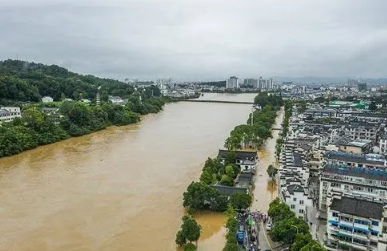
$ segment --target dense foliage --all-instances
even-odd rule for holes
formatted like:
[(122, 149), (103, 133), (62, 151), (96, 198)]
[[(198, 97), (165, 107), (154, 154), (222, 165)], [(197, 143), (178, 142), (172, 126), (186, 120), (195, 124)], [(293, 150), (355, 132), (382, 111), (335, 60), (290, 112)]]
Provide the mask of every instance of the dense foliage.
[(291, 248), (292, 251), (308, 251), (315, 250), (319, 251), (325, 250), (319, 243), (313, 240), (311, 235), (309, 231), (309, 226), (304, 220), (299, 218), (295, 216), (294, 212), (292, 212), (288, 205), (282, 202), (278, 198), (270, 203), (268, 213), (274, 223), (270, 233), (272, 240), (277, 242), (281, 242), (292, 245)]
[(277, 158), (279, 158), (284, 140), (286, 137), (288, 133), (289, 127), (289, 121), (292, 114), (292, 108), (293, 104), (292, 101), (288, 100), (285, 102), (285, 106), (284, 108), (285, 112), (283, 121), (282, 126), (282, 131), (279, 138), (277, 139), (276, 146), (276, 152)]
[[(70, 98), (76, 100), (86, 98), (91, 100), (95, 99), (98, 87), (101, 86), (101, 99), (107, 102), (108, 95), (119, 96), (123, 98), (127, 98), (136, 91), (133, 87), (117, 80), (100, 78), (90, 75), (81, 75), (71, 72), (64, 68), (54, 65), (49, 66), (40, 64), (17, 60), (8, 60), (0, 62), (0, 100), (25, 101), (38, 102), (44, 96), (51, 96), (56, 102), (65, 98)], [(159, 92), (155, 91), (153, 96), (159, 96)]]
[(251, 118), (248, 119), (247, 124), (239, 125), (234, 128), (231, 132), (229, 137), (225, 140), (225, 147), (230, 150), (233, 150), (245, 148), (260, 148), (263, 144), (268, 138), (272, 137), (272, 133), (271, 128), (275, 122), (275, 119), (277, 115), (277, 111), (274, 107), (270, 105), (266, 105), (262, 110), (257, 110), (253, 112), (253, 125), (251, 125)]
[(224, 164), (222, 164), (219, 158), (208, 158), (202, 170), (202, 173), (199, 180), (205, 184), (210, 185), (216, 183), (220, 183), (221, 185), (232, 186), (234, 185), (234, 180), (240, 172), (240, 168), (236, 164), (235, 152), (229, 152), (226, 157), (226, 160)]
[(238, 228), (238, 222), (236, 212), (233, 207), (229, 205), (227, 210), (225, 213), (227, 217), (226, 226), (227, 230), (226, 239), (226, 244), (224, 248), (223, 247), (223, 251), (238, 251), (239, 247), (236, 239), (236, 235)]
[(212, 187), (205, 184), (201, 182), (192, 182), (188, 187), (186, 192), (184, 192), (183, 197), (183, 206), (188, 207), (192, 210), (204, 210), (221, 211), (225, 211), (227, 208), (227, 198), (221, 195), (219, 191)]
[[(8, 156), (43, 145), (53, 143), (74, 136), (79, 136), (100, 130), (112, 125), (126, 125), (138, 122), (140, 118), (139, 114), (134, 111), (130, 109), (132, 104), (128, 103), (127, 107), (108, 104), (104, 104), (100, 106), (89, 106), (79, 102), (70, 102), (66, 101), (58, 104), (59, 110), (48, 114), (44, 113), (38, 106), (31, 106), (23, 110), (23, 115), (21, 119), (18, 118), (8, 123), (3, 123), (0, 127), (0, 157)], [(138, 104), (138, 107), (146, 107), (141, 114), (145, 114), (151, 112), (157, 112), (161, 110), (164, 102), (161, 98), (152, 98)]]
[(278, 108), (284, 105), (284, 102), (281, 95), (278, 95), (274, 93), (260, 92), (256, 97), (255, 96), (254, 103), (262, 108), (263, 108), (268, 105)]
[(251, 195), (243, 193), (233, 193), (230, 197), (230, 203), (232, 207), (239, 210), (244, 209), (246, 209), (251, 205), (252, 199)]
[[(179, 231), (177, 232), (175, 241), (177, 245), (182, 246), (186, 245), (185, 246), (185, 250), (196, 250), (196, 247), (191, 242), (197, 241), (200, 237), (201, 227), (196, 221), (194, 218), (188, 215), (186, 215), (181, 218), (183, 222)], [(191, 243), (186, 244), (188, 240)]]
[[(111, 125), (119, 126), (139, 122), (140, 115), (159, 112), (166, 101), (161, 96), (160, 90), (155, 86), (137, 89), (122, 82), (110, 79), (104, 79), (89, 75), (85, 76), (73, 73), (64, 68), (54, 65), (49, 66), (17, 60), (7, 60), (0, 62), (0, 103), (4, 105), (23, 105), (22, 118), (9, 123), (3, 123), (0, 128), (0, 157), (9, 156), (41, 145), (53, 143), (74, 136), (80, 136), (103, 129)], [(102, 102), (101, 106), (89, 106), (83, 103), (69, 101), (40, 104), (34, 103), (40, 101), (42, 96), (51, 96), (56, 102), (68, 98), (75, 100), (87, 98), (91, 100), (95, 99), (98, 87), (101, 87), (100, 91)], [(128, 100), (126, 106), (115, 106), (107, 103), (108, 95), (119, 96)], [(45, 107), (58, 108), (60, 110), (45, 113), (41, 110)]]

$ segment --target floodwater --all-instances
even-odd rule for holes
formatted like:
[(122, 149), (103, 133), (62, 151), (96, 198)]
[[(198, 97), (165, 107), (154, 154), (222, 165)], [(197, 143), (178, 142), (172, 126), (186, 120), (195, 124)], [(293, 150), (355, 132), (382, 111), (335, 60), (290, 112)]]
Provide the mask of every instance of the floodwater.
[[(210, 156), (216, 156), (218, 149), (223, 147), (224, 141), (234, 126), (246, 122), (251, 107), (246, 105), (180, 102), (166, 105), (164, 111), (158, 114), (146, 116), (140, 124), (124, 127), (112, 127), (104, 131), (38, 148), (12, 157), (0, 159), (0, 250), (15, 251), (26, 250), (33, 251), (64, 250), (68, 251), (107, 250), (139, 250), (144, 251), (177, 250), (174, 241), (176, 232), (180, 226), (184, 210), (182, 206), (182, 194), (192, 180), (198, 179), (204, 161)], [(195, 216), (204, 229), (199, 243), (199, 251), (212, 251), (221, 250), (225, 242), (223, 225), (225, 217), (221, 214), (205, 213)], [(233, 95), (211, 94), (212, 99), (251, 101), (254, 95)], [(261, 156), (261, 161), (269, 162), (270, 158)], [(276, 140), (267, 142), (270, 148)], [(257, 185), (256, 192), (261, 188)]]
[[(278, 196), (278, 192), (277, 185), (268, 175), (266, 170), (269, 165), (277, 166), (275, 152), (276, 141), (279, 136), (279, 131), (273, 129), (272, 134), (273, 138), (269, 138), (266, 142), (264, 147), (258, 152), (259, 160), (257, 171), (255, 179), (254, 200), (252, 204), (252, 210), (258, 210), (262, 212), (267, 212), (270, 202)], [(282, 108), (278, 113), (276, 120), (275, 127), (280, 128), (283, 120), (284, 112)]]

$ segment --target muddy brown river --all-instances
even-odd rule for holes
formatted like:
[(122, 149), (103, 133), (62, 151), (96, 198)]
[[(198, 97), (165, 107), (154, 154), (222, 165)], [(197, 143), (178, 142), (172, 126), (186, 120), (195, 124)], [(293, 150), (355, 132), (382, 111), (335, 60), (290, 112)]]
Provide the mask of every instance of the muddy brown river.
[[(27, 250), (34, 251), (57, 250), (83, 251), (90, 250), (142, 250), (147, 251), (176, 250), (174, 242), (175, 234), (181, 223), (180, 219), (184, 212), (182, 206), (182, 194), (191, 181), (198, 178), (204, 161), (210, 156), (214, 157), (233, 127), (246, 121), (251, 108), (249, 105), (238, 105), (207, 103), (181, 103), (168, 104), (161, 113), (147, 116), (139, 124), (126, 127), (112, 127), (104, 131), (42, 147), (12, 157), (0, 159), (0, 250)], [(223, 214), (204, 213), (195, 216), (204, 229), (199, 244), (199, 251), (212, 251), (221, 250), (224, 245)], [(267, 142), (268, 150), (260, 151), (263, 172), (258, 172), (255, 197), (260, 199), (253, 206), (264, 209), (277, 189), (267, 185), (266, 165), (274, 161), (273, 154), (276, 137)], [(254, 94), (231, 95), (223, 94), (206, 94), (202, 99), (253, 101)]]

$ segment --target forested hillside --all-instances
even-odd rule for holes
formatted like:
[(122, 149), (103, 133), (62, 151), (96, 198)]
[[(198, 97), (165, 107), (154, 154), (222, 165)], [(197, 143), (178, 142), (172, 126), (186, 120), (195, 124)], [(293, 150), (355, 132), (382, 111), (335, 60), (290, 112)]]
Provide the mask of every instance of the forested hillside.
[[(16, 118), (11, 122), (0, 123), (0, 157), (8, 156), (43, 145), (52, 143), (72, 137), (80, 136), (104, 129), (112, 125), (120, 126), (135, 123), (140, 120), (140, 115), (160, 112), (166, 100), (160, 96), (160, 90), (155, 86), (135, 89), (129, 85), (112, 79), (103, 79), (93, 76), (83, 76), (54, 65), (48, 66), (20, 61), (8, 60), (0, 63), (0, 104), (15, 104), (19, 102), (23, 103), (21, 118)], [(94, 101), (97, 89), (101, 85), (102, 101), (98, 107), (94, 102), (87, 104), (76, 101), (85, 98)], [(111, 104), (107, 102), (108, 95), (120, 96), (128, 100), (125, 106)], [(39, 103), (41, 96), (52, 96), (56, 102), (69, 97), (75, 101), (69, 101), (49, 103)], [(48, 107), (52, 109), (48, 113), (43, 110)]]
[(109, 95), (120, 96), (127, 99), (135, 90), (132, 86), (116, 80), (99, 78), (91, 75), (81, 75), (71, 72), (64, 68), (56, 65), (46, 65), (17, 60), (7, 60), (5, 61), (0, 61), (0, 100), (27, 101), (38, 102), (42, 96), (51, 96), (56, 101), (66, 98), (70, 98), (76, 100), (84, 98), (95, 100), (97, 89), (101, 85), (101, 99), (107, 101)]

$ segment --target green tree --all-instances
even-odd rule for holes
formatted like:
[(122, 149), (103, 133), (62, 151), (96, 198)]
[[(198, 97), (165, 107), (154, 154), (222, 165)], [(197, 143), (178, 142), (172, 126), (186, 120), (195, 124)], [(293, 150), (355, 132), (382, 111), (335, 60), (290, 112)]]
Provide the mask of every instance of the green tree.
[(184, 251), (193, 251), (197, 250), (197, 248), (194, 244), (190, 243), (187, 243), (184, 247)]
[(190, 242), (197, 242), (197, 241), (200, 237), (201, 227), (196, 221), (195, 219), (190, 216), (183, 216), (183, 223), (181, 228), (184, 236)]
[(293, 217), (295, 216), (294, 212), (291, 211), (288, 205), (287, 205), (279, 200), (279, 198), (277, 198), (270, 203), (269, 206), (268, 214), (273, 221), (275, 223), (281, 220)]
[(196, 210), (204, 210), (225, 211), (227, 208), (227, 202), (226, 198), (221, 195), (219, 191), (203, 183), (199, 182), (192, 182), (188, 187), (186, 192), (183, 193), (183, 207), (189, 207)]
[(304, 234), (309, 233), (309, 226), (304, 220), (294, 216), (293, 217), (287, 218), (284, 219), (276, 222), (271, 230), (270, 235), (273, 241), (277, 241), (283, 242), (287, 244), (291, 244), (294, 243), (297, 232), (299, 233), (303, 233)]
[(29, 108), (23, 111), (23, 115), (22, 119), (26, 126), (27, 126), (35, 130), (35, 131), (39, 131), (40, 130), (45, 118), (44, 114), (36, 108), (32, 107), (33, 108)]
[(234, 184), (234, 182), (232, 178), (225, 174), (224, 175), (223, 174), (219, 183), (222, 185), (227, 186), (233, 186)]
[(175, 241), (177, 245), (181, 246), (180, 247), (185, 245), (187, 241), (187, 240), (182, 230), (181, 229), (177, 232)]
[(200, 181), (205, 184), (210, 185), (212, 184), (214, 180), (213, 181), (213, 177), (210, 171), (208, 170), (204, 170), (201, 175), (200, 177)]
[(240, 209), (244, 209), (248, 208), (251, 204), (252, 200), (252, 198), (249, 194), (241, 193), (233, 193), (230, 198), (230, 202), (233, 208)]
[(267, 169), (267, 172), (270, 178), (271, 177), (273, 179), (274, 179), (276, 174), (277, 174), (278, 171), (279, 170), (272, 165), (269, 165)]
[(307, 234), (297, 234), (295, 238), (295, 240), (291, 247), (291, 250), (294, 251), (299, 251), (304, 247), (310, 242), (312, 241), (312, 237), (310, 233), (305, 233)]
[(300, 249), (300, 251), (326, 251), (326, 249), (322, 247), (320, 243), (315, 240), (311, 240), (307, 245)]
[(234, 167), (231, 165), (227, 165), (225, 168), (226, 175), (229, 177), (234, 178), (236, 177), (236, 175), (234, 171)]

